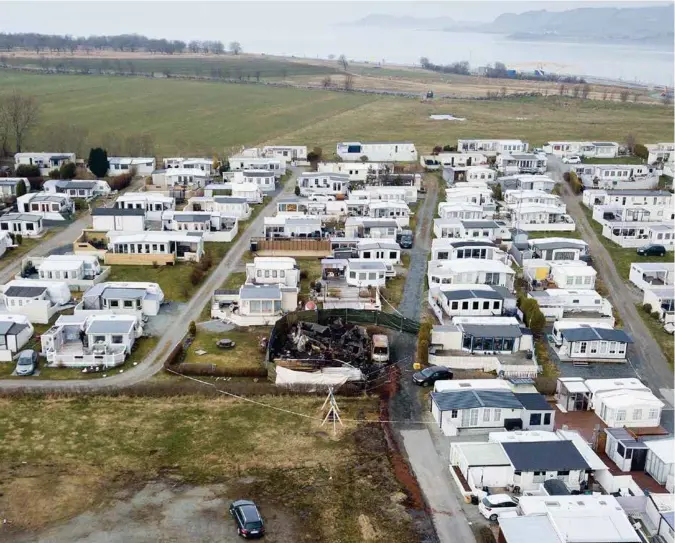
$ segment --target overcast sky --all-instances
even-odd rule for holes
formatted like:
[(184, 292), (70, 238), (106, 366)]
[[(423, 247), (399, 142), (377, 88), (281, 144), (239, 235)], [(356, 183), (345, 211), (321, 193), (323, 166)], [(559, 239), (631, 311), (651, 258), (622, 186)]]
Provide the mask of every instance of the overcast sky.
[(457, 20), (490, 21), (502, 13), (544, 9), (559, 11), (582, 7), (655, 5), (659, 2), (522, 1), (406, 2), (386, 1), (342, 2), (315, 0), (307, 2), (267, 1), (226, 2), (168, 1), (89, 0), (85, 1), (0, 1), (0, 32), (30, 32), (77, 35), (137, 33), (152, 37), (172, 39), (221, 39), (225, 41), (237, 38), (245, 47), (250, 32), (279, 34), (302, 32), (303, 28), (355, 20), (371, 14), (407, 15), (421, 17), (447, 16)]

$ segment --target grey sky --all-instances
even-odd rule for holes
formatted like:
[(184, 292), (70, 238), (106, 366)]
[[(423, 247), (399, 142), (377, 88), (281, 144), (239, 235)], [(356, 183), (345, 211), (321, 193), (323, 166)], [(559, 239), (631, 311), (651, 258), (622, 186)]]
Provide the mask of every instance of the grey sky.
[(520, 1), (406, 2), (340, 2), (315, 0), (311, 2), (263, 1), (229, 2), (106, 1), (21, 1), (0, 2), (0, 32), (31, 32), (80, 35), (135, 33), (171, 39), (205, 39), (240, 40), (245, 47), (251, 30), (261, 33), (274, 33), (277, 40), (285, 33), (301, 32), (309, 26), (316, 30), (317, 26), (354, 20), (370, 14), (379, 13), (425, 17), (445, 16), (458, 20), (490, 21), (502, 13), (544, 9), (558, 11), (580, 7), (622, 7), (659, 4), (659, 2)]

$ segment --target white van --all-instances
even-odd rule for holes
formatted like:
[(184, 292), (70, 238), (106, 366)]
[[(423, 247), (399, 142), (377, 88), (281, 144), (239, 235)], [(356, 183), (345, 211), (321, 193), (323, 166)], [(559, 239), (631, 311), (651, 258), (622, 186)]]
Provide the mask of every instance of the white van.
[(372, 336), (372, 361), (377, 362), (389, 362), (389, 357), (388, 336), (381, 334), (377, 334)]

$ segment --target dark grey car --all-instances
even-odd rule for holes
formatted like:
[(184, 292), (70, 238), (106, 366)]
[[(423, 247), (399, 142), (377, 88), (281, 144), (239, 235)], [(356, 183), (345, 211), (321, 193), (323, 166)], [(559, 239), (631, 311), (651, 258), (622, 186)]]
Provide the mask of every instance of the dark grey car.
[(247, 500), (237, 500), (230, 505), (229, 512), (233, 517), (237, 525), (237, 531), (239, 535), (245, 538), (259, 538), (263, 537), (265, 532), (264, 527), (264, 523), (257, 506), (254, 502)]

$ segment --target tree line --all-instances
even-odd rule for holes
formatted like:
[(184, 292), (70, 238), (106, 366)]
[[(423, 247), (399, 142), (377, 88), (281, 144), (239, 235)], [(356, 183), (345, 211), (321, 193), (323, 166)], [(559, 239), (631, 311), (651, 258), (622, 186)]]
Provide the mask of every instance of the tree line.
[(230, 42), (228, 49), (221, 41), (211, 40), (194, 40), (187, 42), (179, 40), (156, 39), (136, 34), (128, 34), (105, 36), (76, 37), (69, 35), (51, 35), (35, 33), (0, 33), (0, 50), (10, 51), (21, 50), (30, 50), (39, 53), (48, 51), (53, 52), (68, 52), (73, 53), (78, 50), (91, 51), (110, 50), (122, 52), (136, 52), (143, 51), (152, 53), (175, 54), (187, 52), (196, 53), (223, 54), (228, 51), (234, 54), (242, 53), (242, 45), (236, 41)]
[[(585, 79), (574, 76), (565, 76), (543, 72), (530, 74), (517, 72), (508, 69), (504, 63), (500, 62), (495, 62), (494, 66), (490, 64), (486, 67), (485, 76), (489, 78), (509, 79), (543, 81), (561, 82), (575, 84), (581, 84), (585, 83)], [(435, 64), (429, 61), (428, 57), (422, 57), (420, 60), (421, 67), (428, 70), (443, 73), (447, 73), (463, 75), (470, 75), (470, 65), (468, 61), (461, 61), (443, 65)]]

